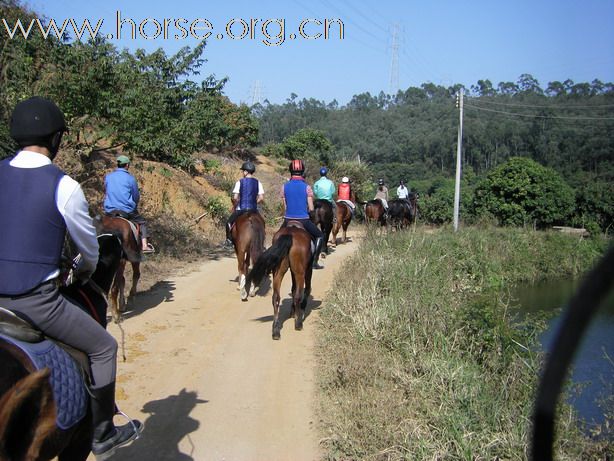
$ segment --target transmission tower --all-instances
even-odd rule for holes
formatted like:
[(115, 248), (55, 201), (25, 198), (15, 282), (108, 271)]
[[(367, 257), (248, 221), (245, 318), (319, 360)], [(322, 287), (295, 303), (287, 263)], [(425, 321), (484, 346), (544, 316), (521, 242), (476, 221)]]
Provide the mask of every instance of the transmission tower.
[(392, 43), (391, 47), (392, 51), (391, 55), (390, 76), (390, 94), (394, 95), (398, 92), (399, 88), (399, 24), (397, 23), (393, 25), (392, 32)]
[(262, 102), (262, 90), (261, 83), (258, 79), (254, 84), (252, 94), (251, 105), (253, 106)]

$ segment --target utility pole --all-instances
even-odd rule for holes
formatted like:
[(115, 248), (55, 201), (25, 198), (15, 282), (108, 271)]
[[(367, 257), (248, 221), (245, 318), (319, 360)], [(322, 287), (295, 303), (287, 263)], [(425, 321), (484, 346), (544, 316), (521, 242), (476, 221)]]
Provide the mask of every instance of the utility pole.
[(392, 32), (392, 46), (391, 44), (392, 51), (391, 55), (390, 80), (390, 86), (389, 90), (392, 97), (399, 91), (399, 24), (394, 24)]
[(457, 145), (457, 152), (456, 173), (455, 184), (454, 207), (454, 217), (453, 219), (454, 231), (458, 231), (459, 219), (460, 195), (461, 165), (462, 142), (463, 126), (463, 100), (464, 90), (461, 86), (459, 93), (457, 96), (457, 108), (459, 108), (459, 123)]

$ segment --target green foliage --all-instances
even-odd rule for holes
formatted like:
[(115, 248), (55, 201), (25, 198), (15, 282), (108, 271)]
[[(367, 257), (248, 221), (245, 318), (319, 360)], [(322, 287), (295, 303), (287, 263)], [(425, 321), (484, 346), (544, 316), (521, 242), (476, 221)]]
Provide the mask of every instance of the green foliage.
[(211, 196), (205, 205), (205, 208), (212, 218), (218, 221), (221, 221), (227, 218), (229, 205), (222, 197), (218, 196)]
[(541, 227), (563, 222), (571, 213), (574, 207), (574, 198), (573, 191), (554, 170), (542, 166), (530, 159), (518, 157), (512, 159), (488, 173), (487, 177), (477, 186), (475, 193), (474, 204), (476, 215), (491, 215), (495, 217), (504, 225), (534, 225)]
[[(38, 33), (33, 33), (27, 40), (18, 35), (13, 39), (3, 34), (0, 38), (0, 125), (0, 148), (3, 155), (9, 154), (14, 148), (6, 129), (11, 110), (20, 99), (36, 94), (54, 99), (65, 113), (71, 130), (65, 141), (65, 146), (87, 151), (95, 147), (107, 147), (109, 143), (122, 146), (125, 151), (152, 160), (162, 161), (187, 170), (192, 168), (192, 153), (207, 149), (254, 145), (258, 138), (258, 122), (251, 114), (247, 106), (236, 106), (223, 95), (225, 80), (217, 80), (211, 75), (198, 84), (189, 79), (198, 74), (204, 64), (204, 41), (193, 48), (185, 47), (170, 57), (161, 49), (148, 54), (143, 50), (118, 52), (115, 47), (100, 38), (86, 43), (71, 41), (60, 42), (52, 36), (46, 40)], [(10, 25), (20, 17), (23, 23), (39, 16), (20, 7), (18, 2), (10, 1), (3, 9), (3, 16)]]

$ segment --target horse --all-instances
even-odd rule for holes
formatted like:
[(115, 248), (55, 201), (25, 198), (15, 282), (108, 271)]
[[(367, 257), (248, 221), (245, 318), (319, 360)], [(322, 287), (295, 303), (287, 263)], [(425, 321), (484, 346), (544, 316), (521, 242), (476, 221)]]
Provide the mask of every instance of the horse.
[(312, 237), (298, 222), (295, 226), (291, 220), (287, 226), (279, 229), (273, 238), (272, 246), (263, 253), (247, 276), (246, 286), (249, 291), (251, 284), (259, 285), (263, 278), (273, 272), (273, 288), (272, 303), (274, 311), (274, 316), (272, 328), (272, 337), (275, 341), (280, 339), (281, 323), (279, 319), (280, 289), (283, 278), (288, 269), (290, 269), (292, 278), (292, 316), (295, 321), (295, 330), (302, 330), (305, 310), (308, 298), (311, 292), (312, 268), (313, 253), (311, 247)]
[[(256, 211), (249, 211), (240, 215), (236, 220), (231, 232), (238, 264), (239, 278), (239, 287), (242, 301), (247, 301), (248, 296), (248, 292), (245, 287), (246, 277), (251, 263), (255, 263), (264, 251), (265, 229), (265, 222), (262, 216)], [(256, 287), (255, 284), (249, 292), (249, 296), (254, 296)]]
[[(341, 228), (343, 231), (342, 243), (345, 243), (347, 240), (347, 229), (352, 219), (352, 211), (349, 205), (345, 202), (341, 200), (342, 201), (337, 201), (337, 219), (332, 231), (332, 240), (333, 246), (336, 246), (336, 238), (338, 233)], [(357, 203), (354, 200), (353, 203)]]
[(389, 213), (391, 224), (398, 230), (408, 227), (411, 223), (415, 222), (415, 215), (417, 207), (415, 194), (411, 194), (414, 196), (409, 198), (409, 201), (404, 199), (394, 199), (389, 202)]
[(126, 263), (130, 261), (132, 268), (132, 284), (129, 293), (128, 300), (136, 295), (137, 287), (140, 276), (140, 264), (142, 260), (141, 247), (138, 236), (138, 227), (134, 230), (131, 222), (124, 218), (119, 216), (114, 216), (105, 215), (96, 217), (94, 221), (97, 231), (100, 233), (110, 232), (120, 236), (123, 249), (123, 256), (117, 269), (111, 289), (110, 298), (110, 302), (111, 312), (115, 321), (119, 321), (121, 313), (125, 311), (126, 306), (125, 289), (125, 279), (124, 274)]
[(329, 250), (328, 243), (333, 226), (333, 208), (331, 203), (328, 200), (318, 199), (314, 201), (314, 210), (312, 220), (316, 226), (319, 226), (324, 235), (325, 246), (324, 251), (326, 254), (330, 254)]
[[(77, 423), (67, 428), (60, 428), (56, 422), (57, 406), (49, 378), (50, 372), (48, 367), (37, 371), (35, 366), (28, 356), (18, 347), (5, 339), (0, 338), (0, 418), (0, 460), (50, 460), (57, 457), (59, 461), (85, 461), (90, 453), (93, 433), (90, 407), (86, 400), (87, 412)], [(98, 237), (100, 250), (98, 265), (89, 282), (83, 285), (79, 281), (59, 290), (64, 294), (75, 299), (88, 298), (90, 306), (83, 309), (89, 312), (93, 309), (98, 313), (98, 317), (106, 323), (106, 300), (104, 296), (109, 290), (122, 254), (121, 240), (115, 235), (107, 234)], [(38, 339), (42, 339), (42, 334), (31, 328), (28, 332)], [(84, 353), (82, 358), (88, 363)], [(82, 394), (87, 395), (84, 389)]]
[(387, 225), (386, 213), (384, 207), (382, 203), (379, 199), (375, 199), (370, 201), (366, 203), (365, 210), (365, 217), (367, 225), (374, 225), (378, 224), (383, 227)]

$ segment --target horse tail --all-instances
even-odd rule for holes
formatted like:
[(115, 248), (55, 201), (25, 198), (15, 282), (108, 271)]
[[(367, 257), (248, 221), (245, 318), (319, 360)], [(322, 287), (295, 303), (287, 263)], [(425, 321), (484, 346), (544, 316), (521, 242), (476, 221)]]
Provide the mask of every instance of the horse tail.
[(265, 236), (264, 229), (259, 224), (254, 222), (250, 220), (250, 224), (252, 227), (252, 236), (250, 248), (250, 255), (253, 265), (259, 259), (264, 250), (264, 244)]
[(277, 241), (259, 257), (254, 266), (247, 276), (246, 288), (250, 287), (253, 282), (257, 287), (264, 277), (268, 275), (279, 267), (282, 261), (289, 253), (292, 246), (292, 235), (288, 235), (286, 234), (279, 237)]

